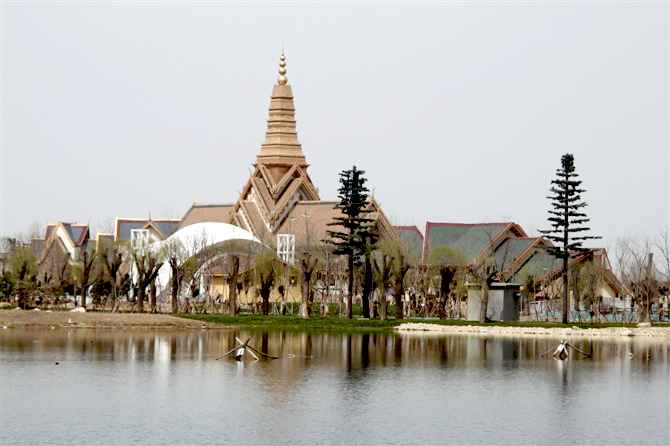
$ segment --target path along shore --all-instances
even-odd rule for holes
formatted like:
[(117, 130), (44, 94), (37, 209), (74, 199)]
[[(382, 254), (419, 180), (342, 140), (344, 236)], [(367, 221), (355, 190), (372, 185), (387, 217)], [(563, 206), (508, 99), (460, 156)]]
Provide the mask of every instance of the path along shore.
[(406, 332), (418, 332), (442, 334), (456, 334), (502, 336), (539, 336), (562, 337), (643, 337), (666, 338), (670, 341), (670, 327), (641, 327), (637, 328), (619, 327), (597, 328), (561, 327), (520, 327), (498, 326), (456, 325), (442, 325), (426, 323), (405, 323), (393, 328), (397, 331)]

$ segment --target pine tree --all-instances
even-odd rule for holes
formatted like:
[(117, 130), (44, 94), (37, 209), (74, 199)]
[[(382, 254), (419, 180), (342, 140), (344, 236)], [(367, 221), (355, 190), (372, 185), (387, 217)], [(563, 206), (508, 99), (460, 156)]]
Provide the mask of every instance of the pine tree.
[(564, 154), (561, 159), (561, 168), (557, 169), (555, 179), (551, 181), (551, 195), (547, 197), (551, 202), (552, 209), (548, 210), (551, 229), (538, 231), (555, 244), (548, 249), (549, 253), (562, 260), (562, 269), (561, 273), (563, 285), (562, 322), (568, 324), (568, 264), (569, 258), (590, 250), (582, 246), (584, 241), (601, 238), (597, 236), (583, 235), (591, 229), (585, 226), (590, 220), (582, 210), (588, 204), (582, 200), (581, 194), (586, 190), (580, 187), (582, 183), (575, 169), (573, 154)]
[(353, 299), (354, 271), (354, 262), (358, 260), (360, 256), (364, 255), (367, 246), (371, 241), (376, 241), (377, 237), (374, 232), (373, 219), (368, 217), (371, 211), (368, 205), (368, 189), (365, 184), (367, 180), (364, 176), (365, 172), (353, 166), (352, 169), (342, 171), (339, 176), (340, 187), (337, 192), (339, 201), (335, 208), (340, 210), (342, 215), (336, 218), (328, 225), (337, 227), (337, 230), (326, 231), (330, 239), (326, 241), (334, 246), (334, 254), (347, 256), (348, 262), (348, 285), (347, 316), (350, 320), (353, 315), (352, 309)]

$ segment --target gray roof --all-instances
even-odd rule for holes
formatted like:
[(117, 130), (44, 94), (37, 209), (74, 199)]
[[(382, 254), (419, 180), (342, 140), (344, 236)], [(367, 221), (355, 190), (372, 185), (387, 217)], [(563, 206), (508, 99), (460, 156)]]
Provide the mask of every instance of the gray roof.
[(533, 255), (529, 257), (527, 261), (519, 268), (511, 279), (522, 284), (526, 276), (531, 275), (537, 278), (543, 277), (548, 273), (552, 271), (560, 265), (560, 261), (546, 250), (541, 247), (537, 247), (534, 251)]
[(44, 250), (45, 244), (45, 239), (32, 238), (31, 243), (31, 250), (34, 256), (35, 255), (38, 259), (42, 254)]
[(118, 229), (118, 240), (130, 240), (131, 229), (142, 229), (146, 225), (147, 221), (125, 221), (119, 222)]
[(453, 250), (462, 254), (467, 262), (475, 260), (480, 254), (510, 223), (455, 224), (451, 223), (432, 223), (428, 222), (426, 228), (426, 247), (428, 252), (424, 253), (427, 257), (431, 250), (441, 246), (447, 246)]
[[(144, 220), (119, 220), (118, 225), (118, 240), (126, 241), (130, 239), (131, 230), (136, 229), (141, 229), (145, 227), (149, 221), (148, 219)], [(151, 220), (151, 223), (159, 229), (165, 238), (167, 238), (179, 229), (180, 220), (171, 221), (159, 220)]]
[(77, 244), (84, 231), (86, 230), (86, 227), (80, 226), (73, 226), (67, 223), (66, 227), (72, 240), (75, 244)]
[(511, 265), (517, 257), (527, 249), (536, 239), (532, 238), (508, 238), (496, 249), (495, 256), (496, 264), (499, 270), (503, 270)]
[(408, 251), (409, 255), (416, 259), (421, 259), (421, 257), (423, 246), (423, 236), (415, 226), (396, 226), (394, 228), (398, 234), (402, 243), (404, 244)]

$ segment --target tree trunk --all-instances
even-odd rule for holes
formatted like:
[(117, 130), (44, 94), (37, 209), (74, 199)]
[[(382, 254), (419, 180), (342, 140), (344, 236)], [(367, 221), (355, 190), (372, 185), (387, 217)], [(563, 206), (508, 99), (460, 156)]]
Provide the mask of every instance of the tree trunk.
[(447, 306), (449, 296), (453, 279), (455, 275), (455, 269), (450, 266), (444, 266), (440, 268), (440, 299), (439, 303), (438, 314), (441, 319), (446, 318), (447, 314), (446, 306)]
[(353, 299), (354, 277), (354, 260), (353, 255), (351, 252), (348, 256), (348, 285), (347, 308), (347, 318), (352, 320), (353, 316)]
[(85, 309), (86, 309), (86, 286), (82, 285), (81, 287), (80, 302), (80, 306)]
[[(569, 254), (568, 250), (569, 242), (569, 236), (568, 232), (569, 224), (569, 197), (567, 193), (565, 193), (564, 203), (563, 250), (563, 254), (562, 259), (563, 263), (562, 268), (563, 295), (562, 310), (562, 324), (568, 324), (568, 262)], [(565, 173), (565, 179), (566, 185), (569, 178), (568, 173)]]
[(239, 268), (239, 256), (232, 256), (232, 269), (229, 281), (229, 313), (232, 315), (238, 315), (238, 302), (237, 296), (238, 292), (237, 288)]
[[(26, 309), (26, 302), (25, 293), (22, 289), (18, 291), (17, 300), (17, 305), (21, 310)], [(75, 302), (76, 304), (76, 300), (75, 298)]]
[(364, 279), (362, 295), (362, 314), (364, 318), (370, 318), (370, 296), (373, 286), (373, 279), (371, 258), (369, 253), (365, 253), (364, 275)]
[(157, 292), (156, 287), (155, 280), (150, 283), (149, 288), (150, 305), (151, 309), (151, 313), (157, 313), (157, 303), (156, 294)]
[(111, 282), (112, 312), (115, 312), (116, 308), (117, 296), (117, 291), (116, 276), (112, 276), (114, 277), (111, 277)]
[(396, 309), (396, 319), (400, 320), (404, 319), (403, 297), (404, 291), (404, 287), (401, 280), (401, 282), (396, 284), (394, 288), (394, 298)]
[(562, 323), (567, 325), (568, 321), (568, 295), (569, 297), (568, 290), (568, 255), (566, 251), (563, 256), (563, 267), (562, 276), (563, 288), (562, 311)]
[(308, 308), (309, 304), (309, 293), (310, 289), (309, 284), (310, 277), (303, 277), (303, 282), (301, 285), (301, 289), (302, 301), (300, 305), (299, 313), (302, 318), (307, 319), (309, 318), (309, 312)]
[(379, 316), (380, 320), (385, 320), (387, 319), (387, 315), (388, 303), (385, 292), (383, 291), (379, 293), (381, 294), (380, 295)]
[(260, 293), (262, 300), (262, 311), (263, 315), (268, 315), (269, 311), (269, 306), (270, 288), (261, 286)]
[(137, 290), (137, 295), (136, 297), (138, 312), (143, 313), (144, 311), (144, 303), (146, 291), (146, 289), (140, 285), (142, 285), (141, 283)]
[(487, 319), (488, 302), (489, 294), (488, 284), (482, 284), (480, 292), (480, 306), (479, 323), (486, 323)]
[(178, 313), (178, 299), (179, 285), (179, 281), (175, 275), (173, 270), (173, 275), (171, 283), (171, 310), (173, 314)]
[[(573, 294), (573, 311), (578, 312), (580, 309), (581, 295), (578, 284), (574, 282), (573, 290), (572, 288)], [(578, 274), (578, 272), (574, 272), (571, 274)], [(572, 281), (575, 282), (574, 280)]]

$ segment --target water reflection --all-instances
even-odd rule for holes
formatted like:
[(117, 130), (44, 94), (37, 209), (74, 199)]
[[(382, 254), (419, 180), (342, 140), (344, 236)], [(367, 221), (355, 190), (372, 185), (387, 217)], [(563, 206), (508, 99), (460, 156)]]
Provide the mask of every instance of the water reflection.
[[(277, 362), (291, 364), (293, 368), (309, 368), (315, 359), (319, 366), (342, 367), (345, 371), (386, 366), (423, 367), (428, 365), (457, 367), (462, 366), (491, 366), (503, 364), (508, 367), (517, 367), (527, 361), (546, 361), (542, 354), (553, 349), (559, 340), (552, 338), (495, 338), (479, 336), (430, 336), (368, 333), (356, 334), (321, 334), (287, 331), (207, 330), (192, 332), (133, 331), (129, 332), (78, 330), (65, 331), (25, 330), (6, 330), (0, 333), (0, 354), (4, 360), (49, 359), (99, 361), (138, 361), (159, 362), (181, 360), (207, 361), (217, 358), (237, 344), (234, 338), (251, 339), (250, 343), (262, 352), (282, 357)], [(630, 361), (640, 369), (652, 369), (655, 364), (666, 364), (670, 357), (670, 344), (643, 338), (599, 339), (583, 338), (570, 341), (579, 349), (591, 353), (592, 359), (572, 350), (569, 361), (590, 361), (597, 367), (611, 367), (612, 360), (620, 364)]]
[[(327, 443), (350, 443), (352, 431), (373, 443), (439, 443), (618, 443), (626, 441), (660, 443), (662, 431), (649, 433), (644, 426), (663, 425), (670, 417), (670, 344), (655, 339), (571, 339), (576, 348), (592, 354), (592, 359), (572, 351), (569, 361), (559, 362), (541, 354), (557, 346), (558, 338), (505, 338), (366, 333), (346, 334), (231, 329), (169, 332), (156, 331), (0, 330), (0, 444), (12, 444), (24, 437), (27, 443), (211, 443), (215, 437), (223, 442), (254, 443)], [(246, 340), (263, 352), (281, 357), (277, 360), (237, 362), (231, 359), (215, 360), (235, 346), (235, 337)], [(91, 414), (86, 431), (73, 442), (68, 422), (83, 410)], [(551, 420), (566, 419), (570, 430)], [(111, 416), (118, 424), (107, 423)], [(26, 430), (33, 436), (21, 437)]]

